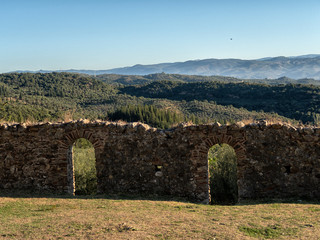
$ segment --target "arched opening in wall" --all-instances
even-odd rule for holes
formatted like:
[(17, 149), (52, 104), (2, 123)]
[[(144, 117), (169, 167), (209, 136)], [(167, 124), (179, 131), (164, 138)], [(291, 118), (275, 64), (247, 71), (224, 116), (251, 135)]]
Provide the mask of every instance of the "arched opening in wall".
[(96, 194), (97, 190), (97, 178), (96, 167), (95, 150), (91, 142), (83, 138), (78, 138), (74, 143), (72, 147), (72, 155), (73, 163), (74, 177), (73, 177), (75, 189), (75, 195), (91, 195)]
[(237, 202), (238, 198), (237, 173), (237, 162), (235, 150), (231, 146), (227, 144), (216, 144), (209, 149), (208, 154), (209, 178), (209, 183), (211, 199), (211, 204), (234, 204)]

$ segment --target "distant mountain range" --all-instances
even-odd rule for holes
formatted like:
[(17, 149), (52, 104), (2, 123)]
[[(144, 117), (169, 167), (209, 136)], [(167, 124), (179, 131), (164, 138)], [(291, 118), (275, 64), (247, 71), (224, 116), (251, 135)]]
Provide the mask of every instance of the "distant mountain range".
[[(286, 76), (293, 79), (312, 78), (320, 81), (320, 54), (312, 54), (293, 57), (271, 57), (253, 60), (231, 59), (215, 59), (193, 60), (184, 62), (166, 63), (147, 65), (138, 64), (130, 67), (117, 68), (106, 70), (64, 70), (59, 72), (70, 72), (83, 73), (92, 75), (109, 74), (138, 75), (144, 75), (163, 72), (170, 73), (192, 75), (201, 75), (210, 76), (212, 75), (227, 76), (246, 79), (262, 79), (267, 78), (274, 79)], [(51, 71), (39, 70), (38, 72), (53, 72)]]

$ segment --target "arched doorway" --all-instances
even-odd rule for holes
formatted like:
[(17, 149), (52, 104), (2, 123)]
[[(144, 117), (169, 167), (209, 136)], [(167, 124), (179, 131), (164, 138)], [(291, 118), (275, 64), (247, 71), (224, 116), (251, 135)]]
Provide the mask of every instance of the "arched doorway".
[(224, 143), (222, 144), (216, 144), (209, 149), (208, 154), (209, 183), (210, 192), (211, 198), (211, 204), (235, 204), (238, 199), (237, 171), (237, 158), (235, 150), (229, 145)]
[[(246, 140), (246, 134), (244, 130), (240, 129), (239, 131), (233, 131), (229, 133), (228, 132), (217, 134), (208, 135), (205, 139), (201, 139), (199, 142), (191, 152), (191, 160), (195, 170), (193, 174), (195, 181), (194, 187), (197, 199), (204, 203), (210, 203), (210, 195), (208, 157), (209, 149), (215, 145), (224, 143), (230, 145), (234, 150), (236, 154), (236, 159), (237, 167), (243, 166), (243, 162), (246, 158), (246, 148), (245, 144)], [(241, 184), (242, 172), (240, 168), (237, 172), (237, 180), (238, 192), (239, 196), (237, 200), (241, 199), (242, 189), (242, 182)]]
[(93, 146), (90, 141), (89, 141), (84, 138), (78, 138), (72, 146), (71, 155), (72, 153), (73, 177), (74, 195), (91, 195), (96, 194), (97, 190), (97, 180), (96, 165), (95, 150)]

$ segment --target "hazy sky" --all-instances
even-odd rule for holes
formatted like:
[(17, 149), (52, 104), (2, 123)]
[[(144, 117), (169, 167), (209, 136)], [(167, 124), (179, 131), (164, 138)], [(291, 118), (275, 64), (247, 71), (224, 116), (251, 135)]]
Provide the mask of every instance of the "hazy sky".
[(49, 70), (70, 69), (105, 69), (142, 64), (148, 64), (210, 58), (233, 58), (252, 59), (273, 56), (290, 56), (320, 53), (320, 0), (314, 0), (172, 0), (31, 0), (0, 0), (0, 72), (5, 72), (17, 70), (34, 70), (45, 69)]

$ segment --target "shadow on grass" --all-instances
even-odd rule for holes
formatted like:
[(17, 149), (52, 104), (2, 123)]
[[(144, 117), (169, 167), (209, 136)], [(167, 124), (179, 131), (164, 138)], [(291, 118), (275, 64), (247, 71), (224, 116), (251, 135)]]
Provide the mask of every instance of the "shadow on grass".
[(186, 198), (173, 196), (169, 195), (147, 194), (105, 194), (83, 195), (71, 195), (66, 193), (56, 194), (48, 192), (30, 191), (14, 191), (0, 190), (0, 197), (21, 198), (47, 198), (70, 199), (98, 199), (121, 200), (140, 200), (161, 201), (165, 201), (188, 202), (193, 202)]
[[(66, 193), (56, 194), (48, 192), (42, 191), (36, 191), (16, 190), (12, 191), (0, 189), (0, 197), (19, 198), (46, 198), (69, 199), (98, 199), (121, 200), (138, 200), (161, 201), (171, 201), (180, 202), (202, 204), (191, 200), (186, 198), (169, 195), (147, 194), (106, 194), (84, 195), (76, 195), (74, 196)], [(211, 205), (213, 206), (235, 206), (267, 204), (320, 204), (320, 201), (318, 200), (307, 198), (288, 198), (284, 199), (266, 198), (261, 199), (249, 199), (241, 200), (236, 203), (221, 203)]]
[(264, 198), (262, 199), (248, 199), (239, 201), (236, 205), (249, 205), (268, 204), (320, 204), (320, 201), (315, 199), (307, 198), (285, 198), (281, 199), (277, 198)]

